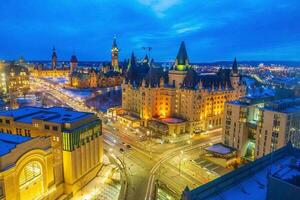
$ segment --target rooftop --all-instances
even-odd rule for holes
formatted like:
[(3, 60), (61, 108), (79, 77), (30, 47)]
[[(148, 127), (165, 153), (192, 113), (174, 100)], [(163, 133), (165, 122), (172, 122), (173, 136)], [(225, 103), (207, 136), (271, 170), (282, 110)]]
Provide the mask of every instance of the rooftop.
[(32, 138), (23, 136), (8, 134), (4, 133), (0, 133), (0, 156), (6, 155), (8, 153), (13, 149), (17, 146), (16, 145), (23, 143), (30, 140)]
[(172, 124), (182, 123), (186, 121), (185, 120), (177, 118), (160, 118), (159, 120), (165, 123)]
[(218, 200), (238, 200), (242, 199), (246, 200), (261, 199), (266, 199), (268, 180), (268, 175), (272, 175), (269, 177), (275, 177), (292, 184), (291, 178), (300, 175), (300, 150), (292, 147), (289, 143), (288, 145), (269, 154), (237, 169), (191, 191), (187, 187), (183, 193), (187, 200), (209, 199)]
[(85, 118), (93, 115), (92, 113), (82, 112), (76, 111), (70, 108), (62, 107), (55, 107), (45, 108), (37, 107), (33, 107), (27, 106), (29, 107), (24, 107), (17, 109), (14, 110), (0, 111), (0, 116), (13, 117), (14, 121), (23, 123), (27, 123), (31, 124), (33, 119), (37, 120), (41, 120), (56, 123), (73, 123), (81, 120)]
[(215, 144), (206, 148), (205, 149), (205, 150), (210, 152), (219, 154), (224, 155), (230, 154), (236, 151), (237, 150), (233, 148), (228, 146), (221, 143), (216, 143), (218, 144)]
[(262, 98), (258, 98), (244, 97), (239, 100), (230, 101), (229, 104), (244, 106), (248, 106), (255, 105), (261, 103), (265, 103), (260, 105), (264, 105), (260, 109), (276, 111), (277, 112), (288, 113), (299, 112), (300, 110), (300, 98), (287, 98), (276, 100), (270, 101), (270, 99)]

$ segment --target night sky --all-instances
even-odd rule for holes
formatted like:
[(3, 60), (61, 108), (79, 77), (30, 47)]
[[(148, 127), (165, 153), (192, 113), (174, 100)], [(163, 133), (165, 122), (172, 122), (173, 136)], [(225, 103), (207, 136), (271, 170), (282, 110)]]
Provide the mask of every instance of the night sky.
[(206, 62), (222, 60), (232, 60), (236, 57), (240, 60), (300, 60), (300, 0), (294, 0), (162, 0), (17, 0), (2, 0), (0, 6), (0, 59), (17, 59), (22, 55), (27, 60), (49, 60), (53, 46), (57, 49), (58, 60), (69, 60), (74, 51), (80, 61), (91, 61), (110, 60), (110, 52), (113, 36), (117, 34), (117, 42), (120, 48), (120, 60), (129, 57), (132, 51), (141, 56), (146, 53), (142, 50), (142, 46), (149, 46), (153, 48), (151, 55), (156, 61), (170, 61), (174, 60), (181, 41), (185, 41), (191, 62)]

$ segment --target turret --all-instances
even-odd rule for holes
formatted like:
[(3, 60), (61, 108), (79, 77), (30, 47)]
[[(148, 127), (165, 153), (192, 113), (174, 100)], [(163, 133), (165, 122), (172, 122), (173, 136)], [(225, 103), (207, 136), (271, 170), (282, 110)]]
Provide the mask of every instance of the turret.
[(235, 57), (232, 67), (232, 75), (234, 76), (238, 76), (238, 72), (239, 74), (238, 70), (238, 66), (236, 58)]
[(57, 57), (55, 47), (53, 48), (52, 57), (51, 66), (53, 70), (57, 68)]
[(145, 87), (146, 86), (146, 82), (144, 78), (142, 81), (142, 87)]
[(76, 55), (72, 55), (71, 57), (70, 64), (70, 71), (71, 73), (76, 70), (78, 65), (78, 61)]
[(164, 87), (164, 78), (162, 76), (160, 79), (160, 87)]
[(202, 90), (203, 86), (201, 79), (198, 84), (198, 89), (201, 90)]
[(185, 45), (186, 44), (182, 41), (176, 58), (175, 63), (174, 69), (179, 71), (183, 71), (187, 70), (187, 69), (189, 65), (189, 61)]
[(240, 79), (238, 70), (238, 66), (236, 58), (235, 58), (232, 66), (231, 79), (231, 84), (234, 89), (238, 89), (237, 88), (239, 84)]
[(180, 88), (182, 85), (185, 77), (189, 68), (189, 61), (186, 49), (185, 44), (186, 43), (182, 42), (181, 43), (178, 53), (176, 57), (175, 63), (171, 70), (169, 72), (169, 85), (173, 85), (177, 88)]

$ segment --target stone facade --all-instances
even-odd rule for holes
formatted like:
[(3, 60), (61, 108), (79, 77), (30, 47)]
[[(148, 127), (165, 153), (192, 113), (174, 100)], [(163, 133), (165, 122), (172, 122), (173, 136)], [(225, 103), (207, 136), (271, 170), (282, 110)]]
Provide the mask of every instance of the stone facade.
[[(221, 127), (223, 118), (224, 107), (224, 103), (238, 98), (245, 95), (245, 87), (237, 70), (237, 64), (236, 59), (233, 65), (232, 70), (228, 69), (221, 69), (215, 74), (204, 74), (198, 73), (190, 67), (184, 43), (182, 43), (176, 59), (175, 64), (171, 70), (162, 69), (161, 67), (156, 67), (152, 61), (144, 61), (140, 63), (136, 62), (134, 55), (132, 55), (128, 68), (126, 79), (122, 85), (122, 108), (129, 113), (139, 116), (145, 126), (147, 126), (147, 121), (154, 118), (158, 119), (171, 118), (178, 118), (186, 120), (186, 125), (185, 132), (192, 133), (214, 128)], [(178, 130), (173, 133), (177, 134)]]

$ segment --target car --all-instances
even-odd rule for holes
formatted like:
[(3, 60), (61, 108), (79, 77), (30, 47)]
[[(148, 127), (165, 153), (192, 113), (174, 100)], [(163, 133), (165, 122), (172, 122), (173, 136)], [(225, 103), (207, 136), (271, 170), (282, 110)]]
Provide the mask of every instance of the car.
[(133, 148), (130, 146), (132, 145), (127, 144), (126, 147), (129, 149)]
[(123, 153), (126, 151), (122, 148), (120, 148), (120, 152)]

